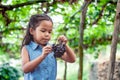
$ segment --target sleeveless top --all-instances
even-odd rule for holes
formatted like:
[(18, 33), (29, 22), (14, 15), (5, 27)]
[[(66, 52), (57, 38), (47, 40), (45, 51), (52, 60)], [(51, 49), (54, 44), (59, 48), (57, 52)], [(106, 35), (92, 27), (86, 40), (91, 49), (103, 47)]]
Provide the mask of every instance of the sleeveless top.
[[(48, 54), (44, 60), (31, 72), (27, 73), (24, 73), (24, 80), (56, 80), (57, 68), (57, 63), (56, 59), (53, 54), (55, 53), (51, 52), (52, 53)], [(26, 49), (27, 49), (30, 61), (34, 60), (36, 58), (42, 54), (42, 47), (34, 42), (32, 40), (27, 46), (26, 44)]]

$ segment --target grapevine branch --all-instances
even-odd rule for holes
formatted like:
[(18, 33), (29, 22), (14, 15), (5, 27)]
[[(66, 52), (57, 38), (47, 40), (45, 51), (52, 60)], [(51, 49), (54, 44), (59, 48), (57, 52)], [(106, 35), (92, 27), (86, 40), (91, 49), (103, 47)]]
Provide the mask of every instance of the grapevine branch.
[(48, 1), (46, 0), (36, 0), (34, 1), (30, 1), (18, 4), (14, 5), (4, 5), (0, 4), (0, 9), (7, 11), (5, 10), (11, 10), (15, 8), (24, 7), (22, 6), (30, 5), (38, 3), (42, 2), (41, 3)]
[(92, 23), (92, 25), (97, 24), (97, 23), (101, 18), (103, 15), (102, 15), (104, 11), (104, 10), (108, 3), (105, 3), (102, 7), (102, 9), (99, 14), (98, 18)]
[(98, 17), (95, 21), (92, 22), (92, 25), (97, 24), (100, 19), (101, 19), (103, 15), (102, 15), (104, 11), (104, 10), (108, 3), (116, 5), (116, 2), (110, 1), (108, 2), (103, 5)]
[(47, 1), (45, 0), (38, 0), (34, 1), (31, 1), (18, 4), (14, 5), (5, 5), (1, 4), (1, 1), (0, 4), (0, 12), (3, 16), (5, 19), (6, 24), (4, 25), (8, 26), (8, 24), (12, 21), (8, 16), (6, 12), (6, 11), (15, 9), (16, 8), (22, 7), (28, 5), (37, 4), (35, 3), (40, 3), (41, 2), (42, 3)]

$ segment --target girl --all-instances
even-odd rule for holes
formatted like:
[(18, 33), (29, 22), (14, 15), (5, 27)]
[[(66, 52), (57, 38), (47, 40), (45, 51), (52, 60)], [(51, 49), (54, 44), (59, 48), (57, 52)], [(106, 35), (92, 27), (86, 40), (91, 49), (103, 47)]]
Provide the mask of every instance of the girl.
[[(32, 15), (28, 24), (28, 26), (27, 31), (22, 43), (21, 55), (22, 59), (22, 69), (24, 73), (24, 80), (56, 80), (57, 67), (56, 58), (54, 56), (54, 51), (53, 53), (52, 48), (48, 43), (48, 42), (51, 38), (51, 36), (53, 25), (52, 19), (47, 15), (45, 14), (35, 14), (37, 15)], [(59, 37), (58, 40), (60, 40), (65, 43), (66, 51), (62, 57), (60, 58), (63, 59), (64, 61), (71, 62), (75, 62), (75, 55), (73, 51), (66, 43), (67, 43), (67, 38), (63, 35)]]

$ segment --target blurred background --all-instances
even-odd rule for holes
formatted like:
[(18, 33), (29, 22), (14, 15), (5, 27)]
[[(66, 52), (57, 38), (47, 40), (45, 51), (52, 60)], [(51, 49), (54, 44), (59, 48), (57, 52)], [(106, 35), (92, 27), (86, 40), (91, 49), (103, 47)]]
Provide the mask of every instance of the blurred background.
[[(104, 67), (100, 67), (98, 64), (102, 64), (102, 66), (104, 66), (109, 59), (109, 58), (111, 47), (112, 34), (114, 29), (114, 23), (116, 11), (117, 0), (0, 0), (0, 80), (23, 80), (23, 73), (21, 69), (21, 62), (20, 51), (21, 43), (25, 34), (25, 29), (26, 31), (27, 24), (31, 15), (36, 14), (46, 13), (47, 14), (52, 18), (54, 25), (51, 42), (51, 44), (55, 43), (58, 36), (60, 35), (64, 35), (68, 38), (69, 44), (75, 52), (76, 56), (76, 62), (74, 63), (67, 63), (59, 59), (57, 60), (58, 64), (57, 80), (98, 80), (96, 79), (102, 80), (106, 80), (104, 79), (99, 79), (99, 69)], [(117, 60), (119, 60), (119, 54), (120, 46), (118, 43), (117, 48)], [(102, 77), (104, 76), (103, 74)]]

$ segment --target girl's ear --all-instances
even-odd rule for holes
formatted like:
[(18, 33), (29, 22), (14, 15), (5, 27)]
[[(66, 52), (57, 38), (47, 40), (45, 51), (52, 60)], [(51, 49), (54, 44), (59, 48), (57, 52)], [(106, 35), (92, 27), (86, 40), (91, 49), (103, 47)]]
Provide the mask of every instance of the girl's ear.
[(30, 28), (29, 31), (30, 29), (30, 34), (33, 35), (34, 31), (34, 29)]

